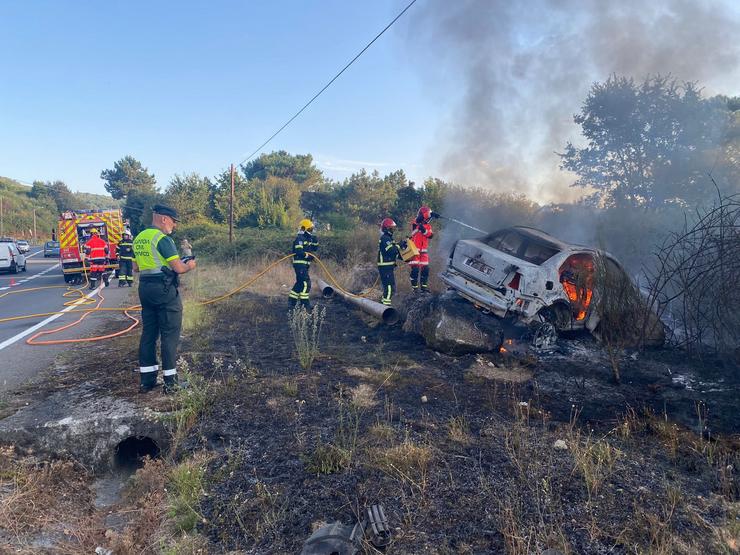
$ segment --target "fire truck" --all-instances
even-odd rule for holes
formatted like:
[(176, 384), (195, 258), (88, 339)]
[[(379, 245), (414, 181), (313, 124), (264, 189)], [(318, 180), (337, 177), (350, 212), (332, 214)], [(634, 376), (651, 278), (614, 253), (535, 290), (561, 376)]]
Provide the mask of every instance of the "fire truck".
[(118, 246), (125, 228), (120, 208), (109, 210), (94, 210), (66, 211), (61, 213), (58, 224), (58, 238), (60, 245), (60, 260), (65, 282), (75, 284), (81, 283), (84, 279), (84, 275), (90, 272), (90, 266), (86, 260), (84, 248), (86, 242), (91, 238), (93, 228), (108, 245), (108, 255), (105, 266), (105, 271), (109, 272), (118, 271)]

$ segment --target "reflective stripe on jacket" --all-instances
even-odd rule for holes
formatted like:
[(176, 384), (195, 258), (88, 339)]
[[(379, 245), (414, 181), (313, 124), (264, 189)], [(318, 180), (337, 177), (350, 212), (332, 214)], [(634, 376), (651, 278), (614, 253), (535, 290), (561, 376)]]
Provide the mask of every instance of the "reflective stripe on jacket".
[(393, 236), (385, 232), (381, 236), (379, 242), (379, 248), (377, 264), (379, 266), (394, 266), (396, 260), (401, 258), (399, 244), (393, 241)]
[(293, 260), (293, 264), (299, 264), (310, 265), (311, 261), (309, 254), (317, 251), (319, 245), (317, 237), (305, 231), (301, 231), (297, 235), (293, 242), (292, 248)]

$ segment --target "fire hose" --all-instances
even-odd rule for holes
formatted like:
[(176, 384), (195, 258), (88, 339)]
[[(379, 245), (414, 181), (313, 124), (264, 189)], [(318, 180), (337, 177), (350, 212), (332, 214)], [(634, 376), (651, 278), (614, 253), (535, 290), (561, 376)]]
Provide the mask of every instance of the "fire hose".
[[(59, 314), (76, 313), (81, 313), (80, 317), (75, 321), (54, 329), (38, 332), (25, 341), (28, 345), (47, 345), (90, 342), (111, 339), (125, 334), (134, 329), (141, 321), (130, 313), (142, 310), (140, 305), (132, 305), (127, 307), (111, 308), (101, 306), (105, 299), (99, 292), (100, 299), (94, 308), (76, 309), (61, 311), (56, 311), (0, 318), (0, 323), (28, 319), (46, 317)], [(38, 341), (39, 337), (53, 334), (63, 331), (81, 323), (88, 315), (96, 312), (122, 312), (134, 322), (123, 330), (105, 335), (75, 339), (63, 339)], [(205, 300), (195, 302), (202, 306), (206, 306), (226, 299), (245, 290), (282, 262), (292, 258), (294, 254), (290, 254), (276, 260), (237, 287), (221, 295)], [(85, 282), (79, 289), (68, 286), (48, 286), (23, 289), (6, 292), (0, 296), (2, 298), (8, 295), (55, 288), (66, 288), (63, 298), (73, 294), (78, 294), (79, 298), (66, 302), (64, 306), (78, 306), (95, 303), (92, 297), (82, 292), (89, 282), (85, 271)], [(333, 274), (321, 259), (315, 255), (311, 255), (317, 262), (328, 279), (338, 290), (348, 296), (359, 298), (366, 298), (370, 291), (359, 294), (349, 292), (340, 285)], [(378, 283), (378, 277), (371, 289)]]

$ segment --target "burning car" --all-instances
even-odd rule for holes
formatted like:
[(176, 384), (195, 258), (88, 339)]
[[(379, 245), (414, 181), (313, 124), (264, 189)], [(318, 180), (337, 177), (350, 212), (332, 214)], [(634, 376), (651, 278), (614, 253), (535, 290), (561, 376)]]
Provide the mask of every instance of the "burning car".
[(603, 263), (607, 272), (630, 281), (621, 265), (607, 253), (591, 248), (565, 243), (540, 230), (522, 226), (503, 229), (478, 239), (458, 240), (452, 249), (447, 268), (440, 276), (443, 282), (465, 299), (501, 318), (510, 318), (520, 324), (536, 324), (535, 341), (546, 342), (555, 338), (558, 332), (582, 330), (595, 331), (600, 319), (594, 303), (594, 287), (597, 259)]

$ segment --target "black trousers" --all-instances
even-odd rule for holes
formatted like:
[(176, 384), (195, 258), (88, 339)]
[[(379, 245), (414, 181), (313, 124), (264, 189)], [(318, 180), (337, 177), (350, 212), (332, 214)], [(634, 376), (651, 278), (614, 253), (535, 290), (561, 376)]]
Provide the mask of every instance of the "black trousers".
[(289, 294), (289, 301), (291, 307), (296, 305), (299, 300), (301, 304), (306, 307), (310, 307), (309, 295), (311, 288), (311, 283), (308, 264), (293, 264), (296, 277), (296, 281)]
[(391, 265), (387, 266), (378, 266), (378, 269), (380, 277), (382, 293), (382, 304), (390, 306), (392, 303), (392, 298), (396, 291), (395, 274), (395, 266)]
[(133, 261), (129, 259), (121, 259), (119, 263), (119, 268), (118, 277), (120, 282), (133, 282)]
[(413, 265), (411, 269), (410, 278), (412, 287), (415, 289), (421, 286), (422, 289), (428, 289), (429, 269), (428, 265), (418, 266), (420, 265)]
[(152, 387), (156, 384), (157, 370), (157, 361), (156, 350), (157, 340), (161, 339), (161, 355), (165, 384), (172, 383), (176, 380), (176, 369), (177, 353), (182, 325), (183, 306), (177, 287), (173, 284), (169, 284), (163, 279), (150, 279), (141, 279), (138, 290), (142, 313), (142, 332), (139, 348), (139, 357), (141, 385), (148, 388)]

